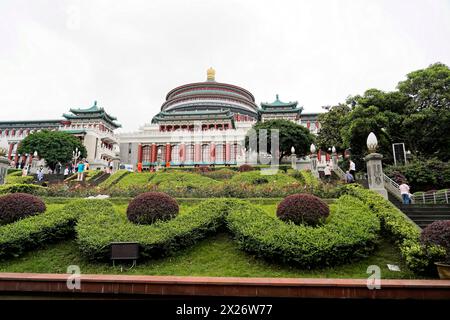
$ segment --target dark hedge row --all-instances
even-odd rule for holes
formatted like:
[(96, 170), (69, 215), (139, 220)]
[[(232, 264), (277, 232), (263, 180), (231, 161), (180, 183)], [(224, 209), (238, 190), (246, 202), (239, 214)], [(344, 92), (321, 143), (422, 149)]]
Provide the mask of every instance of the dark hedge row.
[(343, 196), (330, 206), (332, 213), (325, 224), (319, 227), (299, 226), (292, 223), (286, 223), (274, 217), (270, 216), (251, 206), (247, 207), (246, 210), (234, 211), (230, 213), (227, 220), (229, 228), (235, 235), (240, 247), (244, 250), (274, 261), (282, 261), (286, 263), (292, 263), (307, 268), (323, 267), (350, 262), (355, 259), (366, 257), (374, 248), (377, 242), (380, 225), (376, 215), (372, 212), (359, 200), (350, 196)]

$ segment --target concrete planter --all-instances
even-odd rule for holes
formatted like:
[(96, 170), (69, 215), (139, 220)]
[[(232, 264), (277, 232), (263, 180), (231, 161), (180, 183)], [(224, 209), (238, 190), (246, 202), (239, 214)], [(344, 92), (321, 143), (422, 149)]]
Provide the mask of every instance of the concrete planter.
[(450, 265), (445, 263), (438, 262), (434, 262), (437, 267), (438, 272), (440, 279), (450, 279)]
[(4, 157), (0, 156), (0, 185), (2, 185), (6, 183), (6, 180), (7, 170), (10, 164), (8, 159)]

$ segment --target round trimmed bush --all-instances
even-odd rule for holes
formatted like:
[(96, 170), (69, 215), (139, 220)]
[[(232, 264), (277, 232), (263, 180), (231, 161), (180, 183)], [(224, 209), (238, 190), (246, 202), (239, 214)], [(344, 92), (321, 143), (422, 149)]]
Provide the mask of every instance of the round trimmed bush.
[(14, 193), (0, 197), (0, 224), (6, 224), (11, 223), (24, 218), (44, 212), (46, 211), (46, 206), (44, 202), (39, 198), (30, 194), (22, 193)]
[(173, 198), (165, 193), (159, 192), (148, 192), (139, 195), (130, 202), (127, 209), (127, 216), (130, 221), (137, 224), (151, 224), (158, 220), (168, 220), (176, 216), (179, 211), (179, 207), (177, 201)]
[(239, 168), (239, 172), (244, 172), (253, 171), (254, 169), (251, 165), (245, 164), (241, 165)]
[(295, 194), (287, 197), (278, 205), (277, 212), (277, 217), (284, 221), (290, 221), (297, 225), (303, 224), (306, 225), (315, 226), (323, 222), (329, 214), (329, 208), (327, 204), (318, 197), (308, 194)]
[(450, 220), (444, 220), (440, 221), (436, 221), (430, 224), (422, 231), (420, 240), (423, 244), (428, 245), (437, 245), (441, 246), (446, 249), (447, 255), (447, 261), (450, 261)]

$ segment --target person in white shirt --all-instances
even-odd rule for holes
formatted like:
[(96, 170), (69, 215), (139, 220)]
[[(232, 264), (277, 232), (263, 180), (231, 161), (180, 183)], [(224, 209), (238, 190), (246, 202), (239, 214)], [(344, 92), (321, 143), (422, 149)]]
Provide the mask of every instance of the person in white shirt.
[(410, 188), (406, 183), (404, 180), (401, 185), (399, 187), (401, 194), (403, 202), (403, 204), (409, 204), (410, 202)]
[(327, 163), (325, 168), (324, 169), (325, 180), (329, 183), (331, 182), (331, 170), (330, 165), (331, 164)]
[(356, 166), (354, 162), (350, 159), (349, 165), (349, 169), (350, 175), (351, 173), (354, 179), (356, 178), (355, 174), (356, 170)]

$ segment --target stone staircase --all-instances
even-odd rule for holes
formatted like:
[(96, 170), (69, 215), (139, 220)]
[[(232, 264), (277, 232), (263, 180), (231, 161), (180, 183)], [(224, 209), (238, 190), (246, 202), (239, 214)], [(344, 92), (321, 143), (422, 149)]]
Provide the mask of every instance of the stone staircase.
[(438, 204), (434, 205), (422, 204), (412, 204), (410, 205), (401, 205), (399, 209), (403, 212), (420, 227), (423, 228), (435, 221), (442, 220), (450, 220), (450, 204)]
[(450, 220), (450, 204), (414, 204), (404, 205), (390, 192), (388, 192), (388, 199), (414, 222), (420, 227), (423, 228), (435, 221), (440, 220)]
[(109, 178), (110, 174), (105, 172), (95, 177), (90, 181), (90, 185), (95, 186), (99, 185), (101, 183)]

